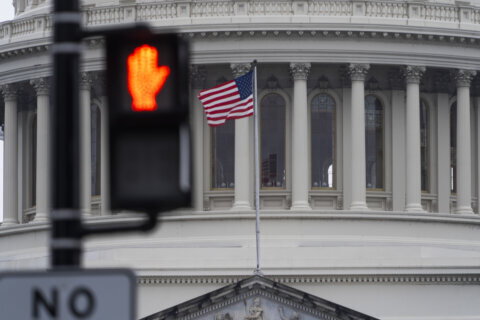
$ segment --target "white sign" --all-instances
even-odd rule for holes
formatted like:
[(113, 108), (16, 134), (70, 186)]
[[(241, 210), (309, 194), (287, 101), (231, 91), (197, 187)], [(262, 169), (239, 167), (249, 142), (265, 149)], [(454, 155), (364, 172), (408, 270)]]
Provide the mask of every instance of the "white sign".
[(86, 270), (66, 271), (32, 272), (18, 272), (0, 273), (0, 315), (1, 319), (18, 320), (45, 320), (49, 319), (74, 320), (82, 319), (95, 320), (113, 319), (118, 320), (133, 320), (136, 316), (135, 299), (136, 301), (135, 277), (132, 271), (125, 269), (84, 269)]

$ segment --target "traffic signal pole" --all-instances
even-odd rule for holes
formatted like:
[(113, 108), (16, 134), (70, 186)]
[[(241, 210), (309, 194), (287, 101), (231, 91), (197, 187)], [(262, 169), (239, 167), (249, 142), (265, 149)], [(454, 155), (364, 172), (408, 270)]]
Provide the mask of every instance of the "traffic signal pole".
[(79, 0), (55, 0), (53, 16), (54, 28), (54, 41), (52, 47), (53, 62), (52, 107), (51, 111), (52, 123), (51, 148), (52, 162), (52, 194), (51, 232), (50, 247), (51, 267), (55, 269), (67, 267), (74, 268), (81, 266), (82, 244), (82, 231), (79, 192), (79, 68), (81, 49), (81, 14), (79, 8)]

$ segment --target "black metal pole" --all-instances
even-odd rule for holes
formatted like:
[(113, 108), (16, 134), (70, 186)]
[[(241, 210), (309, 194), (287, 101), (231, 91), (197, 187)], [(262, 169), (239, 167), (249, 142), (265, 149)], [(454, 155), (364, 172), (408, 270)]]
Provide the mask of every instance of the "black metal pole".
[(50, 255), (52, 268), (73, 267), (81, 267), (82, 245), (81, 241), (82, 225), (79, 202), (79, 69), (81, 33), (81, 16), (79, 8), (79, 0), (55, 0), (53, 16), (54, 28), (54, 42), (52, 46), (53, 62), (52, 107), (51, 113), (52, 121), (51, 146), (52, 162), (52, 199)]

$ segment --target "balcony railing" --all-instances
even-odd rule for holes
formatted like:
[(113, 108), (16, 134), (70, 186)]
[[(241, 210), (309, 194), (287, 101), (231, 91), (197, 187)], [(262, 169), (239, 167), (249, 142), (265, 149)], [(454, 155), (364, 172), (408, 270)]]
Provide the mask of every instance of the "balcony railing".
[[(282, 0), (255, 2), (243, 0), (228, 1), (224, 0), (210, 1), (168, 1), (111, 6), (109, 7), (85, 7), (83, 12), (84, 16), (84, 24), (87, 28), (145, 21), (149, 21), (155, 26), (181, 26), (185, 28), (204, 26), (208, 27), (229, 25), (233, 23), (249, 25), (253, 23), (265, 24), (272, 23), (296, 23), (294, 24), (315, 23), (324, 25), (340, 23), (346, 25), (366, 24), (370, 25), (414, 26), (421, 28), (436, 28), (471, 32), (480, 30), (480, 7), (468, 6), (461, 4), (443, 4), (432, 2), (369, 1), (329, 0), (291, 1)], [(50, 37), (52, 30), (52, 18), (46, 14), (17, 19), (0, 24), (0, 45), (18, 41)]]

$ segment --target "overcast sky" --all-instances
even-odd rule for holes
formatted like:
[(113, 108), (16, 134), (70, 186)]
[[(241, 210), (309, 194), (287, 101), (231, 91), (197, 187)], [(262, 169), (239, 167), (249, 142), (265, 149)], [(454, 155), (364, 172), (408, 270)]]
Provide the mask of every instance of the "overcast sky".
[[(0, 21), (2, 22), (4, 21), (13, 19), (14, 13), (14, 9), (12, 4), (12, 0), (0, 0)], [(3, 141), (0, 141), (0, 221), (3, 221)]]
[(14, 13), (14, 8), (12, 4), (13, 1), (11, 0), (0, 0), (0, 21), (4, 21), (13, 19)]

